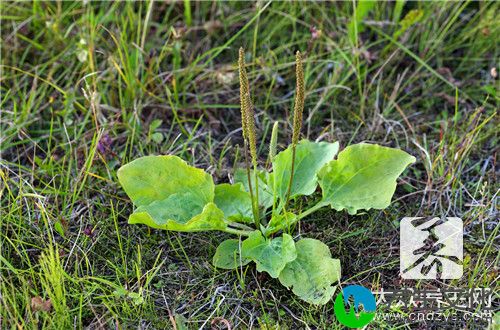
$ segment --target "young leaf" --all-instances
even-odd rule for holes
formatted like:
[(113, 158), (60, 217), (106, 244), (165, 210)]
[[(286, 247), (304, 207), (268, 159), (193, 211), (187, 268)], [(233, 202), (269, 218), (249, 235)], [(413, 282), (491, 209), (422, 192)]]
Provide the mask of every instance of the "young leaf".
[(354, 214), (360, 209), (384, 209), (389, 205), (396, 188), (396, 180), (408, 165), (415, 162), (415, 158), (401, 150), (371, 144), (362, 143), (350, 146), (339, 153), (338, 159), (331, 162), (318, 173), (320, 186), (323, 192), (323, 200), (338, 212), (346, 208), (349, 214)]
[(121, 167), (118, 171), (118, 178), (122, 186), (137, 208), (129, 219), (129, 223), (134, 224), (138, 223), (145, 224), (154, 228), (182, 231), (220, 230), (226, 229), (223, 212), (212, 203), (214, 198), (214, 184), (211, 176), (202, 170), (188, 165), (181, 159), (175, 156), (146, 156), (133, 161)]
[(265, 230), (265, 235), (268, 236), (271, 234), (278, 232), (280, 230), (284, 230), (289, 228), (294, 224), (296, 223), (297, 219), (297, 215), (294, 214), (290, 212), (286, 212), (286, 213), (273, 215), (270, 221)]
[(220, 184), (215, 186), (215, 196), (214, 201), (217, 206), (223, 211), (226, 218), (231, 221), (249, 223), (253, 223), (253, 218), (251, 198), (248, 192), (244, 191), (244, 187), (240, 182), (234, 185), (226, 184)]
[(272, 278), (277, 278), (286, 265), (297, 257), (297, 253), (293, 239), (290, 235), (285, 234), (281, 237), (270, 239), (263, 238), (261, 231), (254, 231), (242, 244), (242, 256), (253, 260), (256, 263), (258, 272), (266, 271)]
[(218, 268), (225, 269), (234, 269), (247, 264), (252, 260), (241, 257), (240, 241), (236, 239), (227, 239), (220, 244), (217, 248), (216, 252), (213, 258), (213, 265)]
[(278, 134), (279, 127), (279, 123), (277, 120), (273, 125), (270, 142), (269, 147), (269, 161), (272, 162), (272, 161), (276, 155), (277, 148)]
[(309, 303), (321, 305), (326, 304), (334, 294), (336, 287), (330, 286), (335, 282), (339, 281), (341, 272), (340, 261), (337, 259), (332, 259), (330, 251), (327, 245), (318, 240), (307, 238), (299, 240), (296, 244), (297, 256), (295, 260), (287, 264), (279, 276), (280, 283), (288, 288), (292, 287), (292, 291), (303, 300)]
[[(338, 142), (333, 143), (323, 142), (318, 143), (305, 140), (301, 140), (296, 147), (296, 151), (293, 182), (290, 194), (290, 199), (302, 195), (310, 195), (316, 190), (317, 184), (317, 173), (322, 167), (333, 159), (339, 150)], [(279, 153), (275, 158), (273, 162), (273, 173), (274, 189), (278, 197), (283, 201), (286, 197), (290, 177), (292, 158), (292, 149), (291, 146)]]
[[(258, 178), (259, 202), (260, 206), (266, 209), (273, 205), (273, 197), (272, 188), (268, 185), (267, 181), (267, 177), (268, 173), (259, 169), (257, 173)], [(248, 181), (247, 173), (245, 169), (237, 169), (234, 175), (234, 179), (235, 183), (242, 183), (245, 191), (248, 192), (250, 191)], [(255, 190), (256, 185), (254, 172), (252, 169), (250, 172), (252, 187)]]

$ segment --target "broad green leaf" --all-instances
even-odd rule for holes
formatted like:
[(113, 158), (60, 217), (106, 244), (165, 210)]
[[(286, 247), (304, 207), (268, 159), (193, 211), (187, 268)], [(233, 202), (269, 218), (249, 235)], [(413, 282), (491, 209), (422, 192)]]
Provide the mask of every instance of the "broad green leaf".
[(133, 161), (119, 169), (118, 176), (120, 182), (128, 195), (137, 207), (134, 213), (129, 217), (129, 224), (145, 224), (154, 228), (181, 231), (224, 230), (226, 226), (223, 212), (213, 203), (214, 195), (214, 184), (210, 175), (201, 170), (188, 165), (181, 159), (175, 156), (146, 156)]
[(170, 212), (179, 212), (176, 214), (186, 214), (192, 204), (189, 199), (176, 198), (175, 202), (169, 203), (170, 201), (154, 203), (143, 207), (139, 207), (134, 213), (129, 216), (129, 224), (144, 224), (153, 228), (177, 231), (192, 232), (198, 231), (219, 230), (223, 231), (228, 226), (224, 219), (224, 214), (214, 203), (207, 203), (200, 213), (190, 218), (189, 217), (172, 219)]
[[(318, 143), (305, 140), (301, 140), (296, 147), (293, 182), (290, 193), (290, 199), (300, 195), (310, 195), (316, 190), (317, 184), (317, 173), (324, 165), (333, 160), (338, 151), (338, 142), (333, 143), (323, 142)], [(292, 148), (290, 145), (287, 149), (281, 152), (274, 158), (273, 165), (273, 174), (274, 190), (279, 198), (284, 200), (286, 197), (290, 180), (292, 161)]]
[(291, 226), (297, 222), (297, 215), (294, 214), (290, 212), (285, 212), (287, 213), (273, 215), (267, 226), (265, 230), (265, 235), (268, 236), (271, 234), (278, 232), (280, 230), (286, 230), (290, 228)]
[(227, 269), (234, 269), (247, 264), (252, 260), (241, 257), (240, 241), (236, 239), (227, 239), (220, 244), (217, 248), (216, 252), (213, 258), (213, 265), (218, 268)]
[(286, 264), (292, 261), (297, 257), (297, 253), (293, 239), (290, 235), (285, 234), (281, 237), (270, 239), (263, 238), (261, 231), (254, 231), (248, 238), (243, 241), (242, 246), (242, 257), (252, 259), (256, 264), (259, 272), (265, 271), (270, 274), (270, 277), (277, 278), (282, 270), (284, 269)]
[(337, 259), (332, 259), (330, 251), (327, 245), (316, 239), (305, 238), (300, 240), (296, 243), (297, 257), (294, 261), (288, 263), (280, 274), (279, 279), (282, 284), (288, 288), (292, 287), (292, 291), (303, 300), (309, 303), (322, 305), (327, 303), (334, 294), (336, 287), (332, 286), (333, 283), (339, 281), (341, 273), (340, 261)]
[[(147, 205), (140, 205), (134, 212), (135, 215), (142, 213), (147, 213), (155, 221), (156, 225), (163, 226), (168, 220), (172, 220), (183, 223), (189, 220), (202, 212), (205, 205), (203, 201), (198, 199), (191, 193), (175, 193), (162, 200), (155, 201)], [(130, 222), (133, 219), (131, 215)]]
[(245, 191), (242, 184), (240, 183), (234, 185), (226, 184), (220, 184), (215, 186), (215, 194), (214, 203), (223, 211), (226, 218), (231, 221), (250, 223), (253, 223), (253, 217), (251, 199), (249, 193)]
[[(259, 205), (266, 209), (273, 205), (273, 195), (272, 188), (268, 184), (268, 177), (269, 173), (261, 170), (257, 171), (259, 190)], [(244, 169), (237, 169), (234, 175), (234, 179), (235, 183), (242, 183), (244, 187), (245, 191), (250, 192), (248, 181), (247, 171)], [(255, 178), (253, 169), (250, 172), (251, 178), (251, 182), (253, 191), (255, 192)]]
[(322, 189), (324, 202), (338, 211), (345, 209), (351, 214), (355, 214), (359, 209), (384, 209), (389, 205), (396, 188), (396, 180), (408, 165), (415, 162), (415, 158), (401, 150), (371, 144), (362, 143), (345, 148), (338, 156), (338, 159), (331, 162), (318, 173), (320, 185)]
[(205, 204), (213, 201), (214, 195), (214, 184), (211, 176), (202, 170), (191, 166), (177, 156), (168, 155), (166, 156), (147, 156), (139, 158), (123, 166), (118, 170), (117, 174), (119, 181), (127, 194), (136, 206), (148, 205), (153, 202), (163, 200), (176, 193), (191, 193), (193, 197), (200, 201), (200, 204)]

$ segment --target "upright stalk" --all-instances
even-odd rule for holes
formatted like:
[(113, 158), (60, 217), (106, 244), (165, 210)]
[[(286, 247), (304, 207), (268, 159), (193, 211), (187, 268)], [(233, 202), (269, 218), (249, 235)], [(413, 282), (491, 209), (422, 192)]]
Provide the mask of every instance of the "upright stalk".
[(303, 70), (302, 57), (299, 51), (297, 51), (296, 56), (296, 91), (294, 108), (293, 121), (292, 149), (292, 156), (291, 171), (289, 183), (286, 197), (285, 206), (285, 210), (286, 210), (289, 200), (293, 183), (296, 151), (296, 146), (298, 142), (302, 125), (302, 120), (304, 107), (305, 93), (304, 73)]
[(253, 185), (251, 181), (251, 176), (250, 165), (248, 159), (248, 155), (247, 148), (248, 148), (247, 144), (247, 140), (245, 138), (244, 143), (244, 154), (246, 171), (248, 183), (250, 194), (252, 208), (253, 218), (254, 216), (254, 221), (255, 223), (255, 219), (259, 216), (256, 213), (255, 203), (253, 191)]
[(265, 165), (272, 164), (277, 152), (277, 145), (278, 135), (279, 123), (277, 120), (273, 125), (270, 142), (269, 147), (269, 151), (268, 164)]
[(254, 118), (254, 111), (250, 96), (249, 85), (247, 74), (245, 67), (244, 52), (243, 48), (239, 48), (239, 59), (238, 63), (239, 67), (240, 89), (240, 94), (241, 110), (243, 135), (245, 142), (245, 153), (248, 144), (254, 171), (255, 197), (253, 193), (250, 173), (248, 161), (247, 162), (247, 175), (249, 183), (249, 187), (252, 200), (252, 205), (254, 220), (257, 229), (260, 229), (259, 208), (258, 178), (257, 165), (256, 142), (256, 132)]
[(255, 191), (255, 198), (254, 202), (255, 206), (253, 207), (254, 211), (254, 219), (256, 219), (255, 223), (256, 227), (260, 230), (260, 223), (259, 204), (259, 192), (258, 175), (257, 166), (255, 162), (254, 167), (254, 179), (256, 188)]

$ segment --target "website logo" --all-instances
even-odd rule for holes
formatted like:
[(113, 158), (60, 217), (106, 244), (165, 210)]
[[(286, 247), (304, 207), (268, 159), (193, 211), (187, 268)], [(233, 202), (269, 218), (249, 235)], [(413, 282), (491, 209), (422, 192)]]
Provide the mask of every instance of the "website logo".
[(463, 273), (463, 223), (460, 218), (450, 217), (444, 219), (437, 217), (432, 218), (418, 217), (406, 217), (401, 220), (400, 237), (400, 272), (403, 279), (459, 279)]
[(336, 297), (334, 305), (334, 311), (337, 318), (340, 323), (351, 328), (361, 328), (368, 324), (375, 316), (376, 304), (375, 298), (371, 291), (362, 286), (356, 285), (351, 285), (344, 288)]

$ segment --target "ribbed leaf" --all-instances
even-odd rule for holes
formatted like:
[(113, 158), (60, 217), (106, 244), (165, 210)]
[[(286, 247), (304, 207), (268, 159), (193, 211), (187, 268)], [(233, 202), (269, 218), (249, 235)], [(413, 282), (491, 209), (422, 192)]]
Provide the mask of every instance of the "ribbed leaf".
[(338, 211), (345, 209), (351, 214), (355, 214), (359, 209), (384, 209), (389, 205), (396, 188), (396, 180), (408, 165), (415, 162), (415, 158), (401, 150), (371, 144), (361, 143), (356, 145), (349, 146), (339, 153), (338, 159), (331, 162), (319, 172), (319, 181), (323, 194), (323, 200)]

